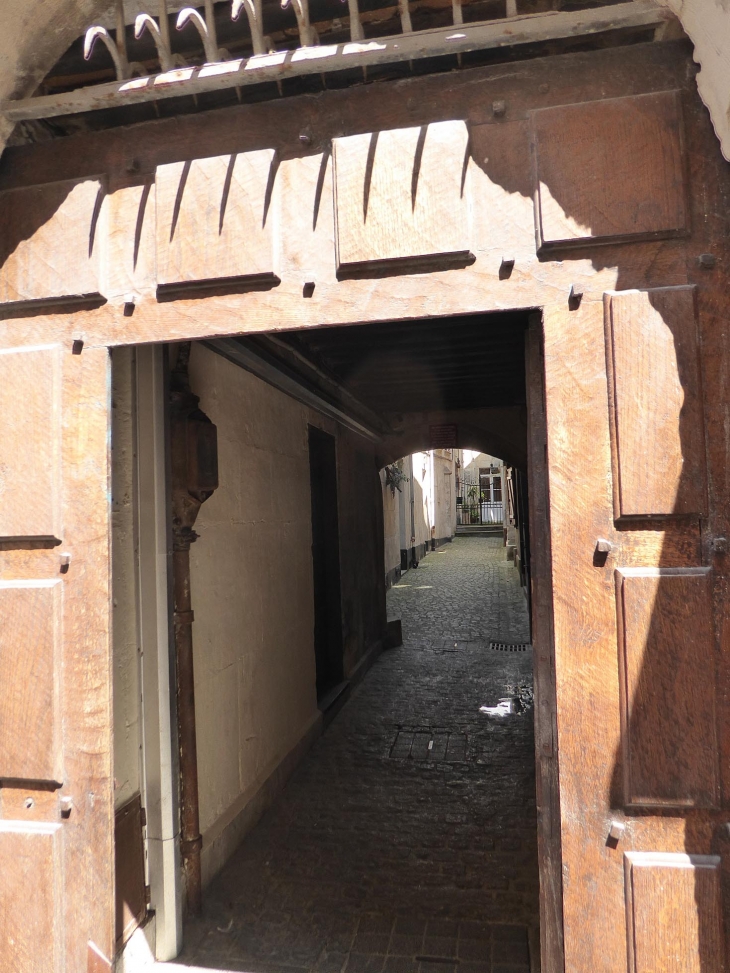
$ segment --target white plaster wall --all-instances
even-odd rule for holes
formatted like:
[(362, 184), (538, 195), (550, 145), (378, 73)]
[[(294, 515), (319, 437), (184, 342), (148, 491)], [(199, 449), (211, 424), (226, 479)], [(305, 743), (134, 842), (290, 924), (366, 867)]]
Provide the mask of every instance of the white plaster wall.
[[(426, 544), (430, 547), (431, 537), (441, 540), (455, 535), (456, 519), (454, 471), (454, 454), (451, 449), (415, 453), (396, 462), (406, 471), (412, 468), (413, 474), (410, 480), (402, 485), (405, 500), (406, 532), (406, 542), (408, 547)], [(383, 499), (384, 525), (385, 573), (400, 565), (401, 538), (400, 511), (400, 496), (397, 490), (394, 497), (386, 483), (384, 469), (380, 474)], [(410, 538), (410, 508), (411, 490), (414, 498), (415, 540), (411, 545)]]
[(480, 453), (473, 455), (466, 451), (467, 457), (471, 457), (464, 468), (477, 475), (480, 468), (487, 468), (493, 465), (503, 468), (503, 461), (499, 458), (490, 455), (485, 453)]
[(134, 482), (135, 468), (132, 369), (134, 352), (133, 348), (118, 348), (113, 351), (112, 358), (112, 589), (113, 604), (112, 623), (113, 647), (113, 739), (115, 794), (115, 807), (119, 807), (140, 790), (141, 742), (140, 709), (140, 684), (134, 519)]
[(193, 345), (190, 363), (190, 386), (200, 397), (200, 406), (218, 427), (219, 489), (203, 504), (195, 528), (201, 538), (191, 547), (191, 588), (195, 620), (193, 629), (200, 808), (205, 860), (206, 850), (320, 717), (316, 704), (311, 549), (311, 519), (307, 425), (311, 417), (307, 409), (197, 343)]
[(697, 78), (699, 93), (710, 114), (725, 159), (730, 159), (730, 0), (657, 0), (663, 5), (668, 7), (679, 19), (684, 30), (695, 45), (694, 60), (702, 66)]

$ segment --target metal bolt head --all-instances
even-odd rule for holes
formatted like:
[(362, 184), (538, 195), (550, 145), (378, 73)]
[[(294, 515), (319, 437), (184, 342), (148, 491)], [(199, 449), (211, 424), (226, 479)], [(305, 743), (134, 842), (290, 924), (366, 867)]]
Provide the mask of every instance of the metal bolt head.
[(716, 258), (714, 254), (705, 253), (698, 256), (697, 261), (700, 268), (707, 270), (713, 269), (716, 265)]
[(568, 300), (569, 309), (574, 310), (578, 309), (581, 303), (583, 296), (583, 291), (578, 288), (574, 283), (571, 288)]
[(713, 539), (712, 545), (713, 549), (716, 554), (726, 554), (728, 551), (728, 539), (725, 537), (717, 537)]
[(507, 107), (505, 100), (500, 99), (493, 101), (492, 109), (494, 116), (501, 117), (505, 115)]
[(616, 848), (619, 842), (623, 836), (625, 831), (625, 824), (615, 820), (610, 823), (609, 832), (607, 838), (606, 843), (607, 847)]
[(312, 141), (311, 133), (307, 130), (303, 130), (299, 135), (299, 140), (301, 144), (306, 145), (310, 145)]
[(511, 275), (515, 265), (515, 258), (510, 256), (503, 256), (501, 262), (499, 270), (499, 279), (508, 279)]

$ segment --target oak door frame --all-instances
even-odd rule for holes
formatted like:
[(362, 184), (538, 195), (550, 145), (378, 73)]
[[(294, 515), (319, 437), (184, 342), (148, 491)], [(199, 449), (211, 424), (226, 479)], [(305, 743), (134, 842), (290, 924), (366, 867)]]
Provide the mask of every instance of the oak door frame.
[(558, 749), (551, 541), (548, 467), (548, 442), (546, 412), (543, 314), (538, 312), (530, 314), (525, 339), (525, 353), (527, 408), (527, 469), (529, 502), (531, 613), (533, 660), (538, 858), (540, 886), (540, 945), (543, 973), (564, 973), (562, 860)]

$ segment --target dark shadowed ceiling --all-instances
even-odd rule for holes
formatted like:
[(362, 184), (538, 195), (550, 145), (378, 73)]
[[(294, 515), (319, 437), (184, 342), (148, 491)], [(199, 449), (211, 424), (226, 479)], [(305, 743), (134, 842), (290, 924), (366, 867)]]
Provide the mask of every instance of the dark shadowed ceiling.
[(367, 407), (380, 414), (517, 405), (525, 402), (524, 347), (525, 313), (510, 312), (318, 329), (281, 334), (279, 338), (331, 375)]

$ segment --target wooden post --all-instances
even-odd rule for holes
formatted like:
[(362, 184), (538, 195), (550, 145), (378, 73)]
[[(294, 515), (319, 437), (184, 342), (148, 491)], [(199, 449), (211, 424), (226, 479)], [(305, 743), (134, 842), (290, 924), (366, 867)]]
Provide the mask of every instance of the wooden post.
[(201, 857), (202, 839), (200, 834), (192, 630), (193, 616), (190, 583), (190, 546), (198, 537), (193, 528), (200, 506), (217, 489), (217, 457), (216, 428), (198, 407), (199, 398), (190, 391), (187, 368), (191, 346), (189, 342), (182, 345), (171, 378), (171, 424), (173, 552), (174, 619), (180, 764), (181, 849), (184, 869), (188, 913), (198, 915), (202, 907)]

